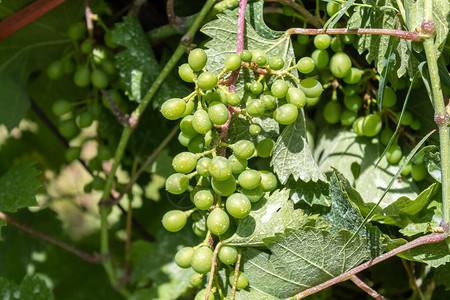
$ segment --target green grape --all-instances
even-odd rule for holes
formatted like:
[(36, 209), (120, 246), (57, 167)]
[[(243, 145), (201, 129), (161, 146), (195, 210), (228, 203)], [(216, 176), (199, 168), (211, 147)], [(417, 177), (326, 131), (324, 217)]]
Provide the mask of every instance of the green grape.
[(95, 190), (103, 190), (106, 182), (105, 180), (97, 176), (96, 175), (93, 179), (92, 184), (92, 188)]
[(192, 114), (195, 108), (195, 104), (193, 99), (191, 98), (186, 104), (186, 108), (182, 116), (183, 117), (187, 116)]
[(427, 172), (425, 164), (421, 163), (422, 164), (413, 164), (411, 167), (411, 174), (412, 178), (416, 181), (420, 181), (426, 178)]
[(331, 17), (335, 15), (340, 9), (340, 4), (335, 2), (330, 1), (329, 3), (328, 1), (326, 8), (327, 14)]
[(289, 88), (289, 87), (286, 81), (279, 79), (273, 83), (271, 87), (271, 94), (277, 98), (284, 98), (286, 95)]
[(209, 118), (214, 124), (218, 125), (222, 125), (226, 123), (228, 119), (229, 115), (229, 112), (227, 107), (222, 103), (216, 102), (212, 102), (208, 109), (208, 114)]
[(188, 56), (188, 63), (192, 70), (196, 72), (198, 72), (202, 70), (205, 66), (207, 61), (207, 56), (204, 50), (198, 48), (191, 51)]
[(333, 37), (331, 41), (330, 48), (331, 48), (333, 52), (342, 52), (344, 49), (344, 45), (339, 37)]
[(381, 131), (380, 136), (380, 141), (383, 145), (387, 146), (390, 140), (394, 133), (394, 131), (387, 127), (386, 127)]
[(247, 140), (240, 140), (233, 145), (233, 151), (235, 156), (242, 159), (248, 159), (253, 155), (255, 151), (255, 147), (253, 143), (251, 141)]
[(355, 41), (356, 37), (355, 35), (351, 34), (344, 34), (346, 35), (342, 35), (341, 38), (345, 45), (346, 44), (351, 44)]
[(286, 100), (287, 102), (292, 104), (299, 108), (301, 108), (305, 106), (306, 102), (306, 97), (303, 91), (297, 88), (290, 87), (286, 96)]
[(95, 69), (91, 74), (91, 81), (94, 87), (98, 88), (99, 89), (103, 89), (107, 87), (109, 83), (109, 79), (107, 73), (100, 69)]
[(255, 81), (250, 84), (250, 90), (253, 94), (258, 95), (261, 93), (262, 93), (263, 89), (263, 85), (259, 81)]
[(113, 31), (109, 30), (105, 33), (104, 38), (104, 42), (107, 47), (111, 49), (117, 48), (119, 45), (115, 42), (113, 38), (112, 32)]
[(228, 159), (222, 156), (215, 156), (211, 161), (208, 168), (210, 176), (216, 180), (219, 181), (223, 181), (227, 179), (232, 176), (232, 168), (231, 164), (228, 160)]
[[(246, 274), (239, 270), (236, 285), (236, 287), (238, 290), (246, 288), (248, 285), (248, 279), (246, 275)], [(233, 287), (234, 281), (235, 271), (232, 271), (229, 276), (229, 282)]]
[(67, 149), (65, 153), (65, 157), (68, 162), (71, 162), (78, 159), (80, 157), (81, 151), (81, 147), (71, 147)]
[[(195, 274), (191, 276), (190, 280), (190, 284), (194, 287), (200, 287), (202, 285), (203, 281), (203, 274)], [(206, 294), (202, 296), (204, 297), (199, 296), (201, 297), (200, 300), (204, 300)], [(214, 300), (214, 296), (213, 295), (211, 299), (211, 297), (208, 299)], [(210, 297), (212, 294), (214, 293), (210, 293)]]
[(195, 76), (194, 72), (188, 63), (186, 63), (179, 66), (178, 71), (179, 76), (183, 81), (188, 82), (194, 82), (195, 78)]
[(256, 148), (257, 154), (259, 157), (266, 158), (271, 156), (273, 148), (275, 144), (274, 140), (267, 138), (262, 140), (257, 144)]
[[(185, 147), (188, 147), (189, 144), (194, 137), (198, 135), (196, 134), (192, 135), (184, 133), (185, 132), (180, 132), (178, 136), (178, 140), (181, 145)], [(196, 151), (195, 153), (197, 153)]]
[(47, 74), (50, 79), (54, 80), (59, 78), (63, 75), (64, 71), (64, 67), (63, 62), (62, 62), (58, 60), (56, 61), (51, 62), (47, 68)]
[(265, 107), (263, 102), (259, 99), (253, 99), (249, 101), (246, 106), (246, 110), (249, 115), (253, 117), (259, 117), (263, 115), (265, 111)]
[[(407, 126), (412, 124), (414, 120), (413, 116), (411, 112), (405, 110), (403, 113), (402, 118), (400, 122), (401, 125)], [(399, 116), (400, 118), (400, 115)]]
[(351, 70), (352, 64), (349, 56), (346, 54), (342, 52), (337, 52), (331, 57), (330, 62), (330, 70), (333, 75), (339, 78), (343, 78), (349, 74)]
[(223, 181), (217, 181), (217, 180), (213, 178), (211, 182), (211, 185), (213, 189), (218, 195), (223, 196), (228, 196), (232, 194), (236, 189), (236, 182), (234, 176), (230, 176), (229, 178)]
[(262, 187), (260, 186), (257, 187), (257, 188), (249, 190), (242, 188), (240, 191), (241, 193), (247, 197), (250, 201), (251, 202), (256, 202), (260, 200), (264, 194), (264, 191)]
[(92, 52), (93, 48), (93, 41), (90, 39), (86, 39), (81, 43), (80, 48), (81, 53), (87, 54), (91, 52)]
[(254, 170), (245, 170), (239, 175), (238, 180), (239, 185), (243, 188), (248, 189), (253, 189), (260, 185), (261, 179), (261, 177), (258, 171)]
[(344, 104), (347, 109), (353, 111), (357, 111), (361, 108), (362, 104), (362, 100), (358, 94), (355, 94), (350, 96), (344, 95)]
[(181, 194), (185, 192), (189, 186), (189, 177), (184, 174), (176, 173), (171, 175), (167, 178), (167, 179), (165, 183), (165, 187), (168, 192), (176, 195)]
[(302, 45), (307, 45), (309, 42), (309, 36), (307, 35), (302, 34), (298, 34), (297, 37), (297, 42)]
[(355, 133), (359, 136), (363, 136), (364, 134), (363, 130), (363, 126), (365, 118), (366, 117), (362, 117), (364, 116), (357, 118), (355, 122), (353, 123), (352, 128)]
[(197, 161), (196, 170), (200, 176), (206, 177), (210, 175), (209, 172), (209, 168), (211, 161), (211, 159), (206, 157), (203, 157)]
[(200, 89), (205, 90), (211, 90), (216, 86), (217, 82), (217, 78), (215, 74), (211, 72), (204, 72), (200, 74), (197, 79), (197, 83)]
[(75, 64), (72, 59), (68, 58), (63, 61), (63, 70), (65, 74), (72, 74), (75, 70)]
[(61, 135), (66, 138), (69, 139), (73, 138), (74, 136), (78, 134), (79, 130), (74, 119), (67, 119), (63, 121), (58, 125), (58, 129)]
[(228, 215), (223, 209), (219, 208), (215, 208), (209, 215), (207, 219), (207, 226), (208, 228), (211, 232), (212, 233), (216, 235), (221, 235), (225, 233), (228, 229), (230, 224), (230, 220)]
[(199, 237), (204, 238), (207, 232), (206, 227), (205, 220), (201, 220), (199, 221), (195, 221), (192, 225), (192, 229), (195, 235)]
[(343, 79), (344, 82), (348, 84), (356, 84), (360, 81), (362, 76), (362, 72), (360, 69), (353, 67), (350, 70), (350, 71)]
[(112, 61), (105, 59), (101, 61), (101, 66), (104, 71), (109, 75), (115, 75), (116, 73), (116, 69), (114, 63)]
[(101, 144), (99, 144), (97, 150), (97, 158), (102, 161), (108, 160), (112, 158), (113, 155), (109, 148), (105, 145)]
[(312, 98), (320, 96), (322, 94), (323, 88), (321, 83), (315, 79), (311, 78), (305, 78), (307, 79), (303, 79), (300, 83), (300, 88), (306, 96)]
[[(382, 106), (383, 107), (389, 108), (394, 106), (395, 105), (397, 101), (397, 97), (395, 92), (391, 87), (387, 86), (386, 86), (384, 92)], [(379, 101), (378, 94), (377, 92), (377, 101)]]
[(197, 135), (197, 133), (194, 129), (192, 125), (192, 122), (194, 118), (193, 115), (188, 115), (183, 118), (180, 123), (180, 130), (184, 133), (192, 136)]
[(298, 116), (298, 109), (295, 105), (288, 103), (278, 107), (273, 113), (273, 118), (279, 123), (283, 125), (287, 125), (292, 123), (295, 122)]
[(224, 63), (225, 68), (230, 71), (234, 71), (238, 69), (241, 65), (241, 60), (242, 62), (240, 55), (239, 55), (235, 53), (234, 54), (230, 54), (226, 59)]
[(238, 255), (238, 252), (235, 247), (229, 246), (224, 245), (219, 249), (218, 256), (221, 262), (227, 265), (231, 265), (235, 263), (237, 259)]
[(331, 124), (335, 124), (339, 122), (340, 120), (341, 108), (340, 104), (336, 101), (329, 101), (325, 106), (323, 111), (323, 115), (327, 123)]
[[(405, 166), (401, 172), (402, 175), (405, 176), (409, 175), (411, 173), (412, 165), (411, 161), (409, 161)], [(398, 165), (401, 166), (405, 162), (406, 158), (404, 155), (399, 162)]]
[(232, 172), (234, 174), (239, 174), (244, 171), (247, 167), (248, 163), (248, 160), (246, 159), (239, 158), (232, 154), (228, 159), (231, 164)]
[(320, 70), (326, 68), (324, 67), (328, 66), (329, 60), (329, 55), (327, 51), (325, 50), (321, 50), (317, 49), (312, 52), (311, 57), (313, 60), (315, 64), (316, 68)]
[(275, 70), (279, 70), (283, 68), (284, 66), (284, 62), (282, 58), (278, 56), (275, 56), (269, 59), (269, 65), (271, 69)]
[(257, 58), (259, 57), (264, 58), (267, 63), (267, 59), (268, 60), (266, 52), (260, 49), (256, 49), (251, 51), (252, 55), (252, 56), (251, 60), (255, 62), (256, 62)]
[(198, 110), (194, 113), (194, 117), (192, 123), (194, 130), (200, 134), (204, 134), (210, 130), (211, 130), (212, 126), (212, 124), (208, 114), (205, 110)]
[(83, 66), (81, 67), (80, 67), (75, 71), (73, 79), (76, 86), (77, 85), (79, 87), (85, 87), (89, 85), (90, 81), (90, 71), (88, 67), (84, 66)]
[(306, 105), (309, 106), (313, 106), (315, 105), (320, 101), (321, 97), (319, 96), (317, 97), (306, 97)]
[(257, 56), (255, 60), (255, 63), (259, 66), (261, 67), (266, 65), (267, 63), (267, 57), (265, 56)]
[(183, 211), (179, 210), (172, 210), (166, 213), (165, 213), (162, 219), (162, 223), (164, 228), (168, 231), (171, 232), (176, 232), (181, 230), (185, 225), (187, 221), (187, 217), (185, 213)]
[(194, 249), (191, 247), (185, 247), (177, 251), (177, 252), (175, 256), (175, 262), (179, 268), (190, 268), (191, 266), (191, 260), (194, 253)]
[(228, 103), (227, 97), (225, 93), (220, 89), (217, 89), (213, 91), (208, 91), (205, 96), (205, 98), (208, 103), (217, 102), (224, 103), (222, 104), (227, 105)]
[(195, 154), (188, 152), (181, 152), (175, 156), (172, 162), (172, 166), (177, 173), (181, 173), (186, 174), (191, 172), (196, 167), (197, 163), (197, 157)]
[(309, 57), (303, 57), (298, 61), (297, 66), (298, 71), (304, 74), (306, 74), (310, 73), (314, 70), (315, 66), (315, 63), (313, 59)]
[(241, 99), (238, 94), (234, 93), (228, 93), (227, 96), (227, 100), (229, 105), (234, 106), (236, 106), (240, 104), (241, 103)]
[(196, 136), (190, 139), (188, 146), (188, 151), (194, 153), (199, 153), (203, 151), (205, 147), (205, 140), (203, 136)]
[(186, 103), (183, 99), (179, 98), (171, 98), (163, 103), (161, 107), (161, 112), (164, 117), (169, 120), (174, 120), (178, 119), (182, 117), (186, 109)]
[(207, 210), (213, 205), (214, 201), (214, 195), (212, 191), (210, 190), (200, 190), (195, 194), (194, 199), (194, 203), (197, 208), (201, 210)]
[(392, 144), (386, 153), (386, 157), (389, 163), (392, 164), (397, 164), (400, 160), (402, 156), (402, 152), (401, 147), (397, 144)]
[(252, 53), (248, 50), (243, 50), (240, 54), (240, 56), (241, 60), (248, 63), (251, 62), (252, 58)]
[(95, 157), (93, 158), (89, 161), (88, 166), (90, 170), (100, 170), (101, 166), (101, 161), (97, 158)]
[(341, 124), (345, 126), (352, 125), (355, 121), (357, 118), (357, 113), (354, 111), (348, 110), (344, 110), (341, 115), (340, 118)]
[(235, 193), (227, 198), (226, 203), (226, 209), (229, 214), (233, 217), (238, 219), (242, 219), (246, 217), (250, 214), (251, 208), (251, 203), (248, 198), (244, 195), (240, 193)]
[(272, 172), (268, 171), (260, 171), (261, 181), (260, 185), (265, 192), (269, 192), (275, 190), (278, 184), (278, 182), (276, 176)]
[(327, 34), (320, 34), (314, 37), (314, 44), (316, 48), (320, 50), (324, 50), (330, 46), (331, 40), (330, 36)]
[(84, 22), (80, 22), (72, 24), (71, 24), (68, 29), (68, 35), (71, 40), (79, 40), (85, 36), (86, 32), (86, 26)]
[(249, 132), (252, 136), (256, 136), (260, 134), (262, 129), (260, 125), (256, 124), (251, 124), (249, 127)]
[(356, 94), (358, 94), (358, 87), (355, 85), (346, 85), (345, 87), (344, 85), (343, 91), (344, 95), (348, 96), (352, 96)]
[(52, 108), (53, 113), (58, 116), (61, 116), (71, 111), (72, 107), (71, 103), (69, 101), (62, 99), (63, 100), (58, 100), (53, 103)]
[(381, 131), (382, 125), (382, 121), (379, 115), (377, 114), (370, 114), (365, 117), (363, 125), (363, 129), (364, 135), (371, 137), (375, 136), (376, 135)]
[[(207, 293), (207, 289), (204, 289), (202, 290), (198, 293), (194, 299), (195, 300), (205, 300), (205, 298)], [(214, 300), (215, 298), (213, 292), (211, 291), (208, 297), (208, 300)]]
[(197, 272), (197, 273), (204, 274), (210, 271), (212, 263), (213, 251), (208, 247), (204, 246), (199, 248), (193, 253), (191, 260), (191, 266), (193, 270)]
[(411, 122), (410, 126), (412, 129), (417, 131), (421, 129), (421, 124), (420, 120), (416, 119), (414, 119), (412, 123)]
[(274, 97), (270, 95), (263, 95), (260, 99), (264, 104), (265, 109), (267, 110), (271, 110), (271, 109), (275, 108), (276, 102)]

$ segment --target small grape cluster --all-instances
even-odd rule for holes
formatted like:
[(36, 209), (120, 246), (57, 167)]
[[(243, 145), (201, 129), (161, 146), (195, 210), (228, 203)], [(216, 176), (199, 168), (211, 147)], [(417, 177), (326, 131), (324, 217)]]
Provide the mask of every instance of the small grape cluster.
[[(256, 137), (262, 133), (262, 127), (255, 122), (255, 118), (266, 117), (272, 118), (282, 125), (289, 125), (297, 120), (300, 108), (304, 107), (308, 99), (320, 97), (323, 90), (321, 83), (312, 77), (300, 80), (290, 72), (294, 69), (303, 70), (309, 62), (300, 61), (297, 65), (287, 66), (282, 58), (276, 56), (270, 57), (262, 50), (245, 50), (238, 54), (231, 54), (225, 59), (223, 71), (218, 75), (206, 70), (207, 56), (203, 49), (195, 49), (188, 55), (188, 62), (179, 67), (179, 76), (186, 82), (195, 83), (195, 90), (184, 98), (173, 98), (164, 102), (161, 107), (161, 112), (165, 118), (172, 120), (181, 119), (178, 140), (189, 151), (181, 152), (175, 156), (172, 163), (173, 168), (176, 172), (166, 179), (165, 189), (176, 196), (190, 191), (190, 198), (195, 208), (187, 211), (173, 210), (166, 213), (162, 220), (163, 225), (168, 231), (175, 232), (180, 230), (185, 226), (188, 217), (192, 215), (194, 233), (202, 237), (206, 237), (204, 242), (194, 247), (183, 248), (176, 254), (175, 261), (182, 268), (193, 268), (199, 275), (192, 278), (191, 283), (195, 286), (199, 286), (203, 275), (211, 270), (213, 252), (210, 244), (211, 234), (221, 239), (232, 234), (234, 221), (245, 218), (251, 213), (252, 203), (259, 201), (266, 192), (274, 191), (279, 184), (275, 174), (266, 170), (256, 170), (249, 167), (248, 161), (255, 157), (267, 158), (271, 156), (275, 143), (273, 139), (261, 137), (256, 144), (249, 140), (240, 140), (232, 144), (226, 144), (226, 134), (232, 114), (239, 114), (250, 121), (249, 130), (250, 134)], [(242, 98), (228, 88), (233, 72), (238, 72), (241, 67), (249, 68), (259, 75), (256, 81), (246, 82)], [(238, 254), (237, 248), (225, 245), (219, 249), (218, 258), (224, 265), (235, 264)], [(245, 288), (248, 282), (245, 274), (240, 271), (237, 280), (237, 288)], [(297, 88), (287, 78), (299, 83)], [(234, 274), (230, 279), (233, 284)]]

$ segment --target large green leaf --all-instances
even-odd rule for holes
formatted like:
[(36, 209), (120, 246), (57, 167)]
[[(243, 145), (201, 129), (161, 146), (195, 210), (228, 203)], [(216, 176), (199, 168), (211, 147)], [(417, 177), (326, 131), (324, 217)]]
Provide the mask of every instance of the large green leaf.
[[(397, 255), (408, 260), (421, 262), (429, 265), (433, 267), (438, 267), (450, 262), (450, 238), (443, 241), (438, 243), (426, 244), (416, 247), (401, 253)], [(401, 240), (403, 244), (407, 242), (405, 240)]]
[(314, 182), (313, 181), (305, 182), (300, 179), (296, 181), (291, 177), (290, 177), (285, 186), (290, 189), (290, 198), (296, 203), (303, 201), (309, 204), (310, 206), (315, 205), (330, 206), (331, 201), (330, 192), (330, 184), (321, 180)]
[(26, 276), (19, 285), (9, 280), (4, 278), (0, 278), (0, 297), (3, 299), (10, 299), (33, 300), (50, 300), (54, 299), (53, 293), (46, 284), (44, 280), (36, 276)]
[(301, 291), (319, 284), (341, 274), (346, 271), (358, 265), (369, 258), (369, 254), (366, 250), (366, 242), (357, 238), (344, 247), (352, 235), (350, 231), (343, 230), (334, 234), (313, 228), (307, 228), (300, 231), (288, 230), (283, 234), (278, 234), (273, 238), (265, 239), (265, 243), (271, 253), (266, 252), (251, 248), (244, 251), (242, 257), (243, 269), (249, 279), (250, 291), (254, 290), (269, 297), (285, 299), (293, 296)]

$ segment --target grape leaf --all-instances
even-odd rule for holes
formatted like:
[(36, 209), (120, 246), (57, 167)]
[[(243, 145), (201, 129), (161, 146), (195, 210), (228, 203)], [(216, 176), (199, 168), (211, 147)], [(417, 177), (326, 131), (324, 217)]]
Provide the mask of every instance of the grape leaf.
[(0, 239), (2, 239), (2, 236), (1, 231), (2, 227), (7, 225), (6, 221), (5, 221), (2, 219), (0, 219)]
[(314, 182), (313, 181), (305, 182), (300, 179), (296, 181), (291, 177), (290, 177), (285, 186), (290, 189), (290, 198), (296, 203), (303, 201), (311, 206), (315, 205), (330, 206), (331, 202), (330, 191), (330, 184), (321, 180)]
[[(316, 223), (315, 217), (308, 217), (299, 209), (294, 209), (293, 203), (289, 198), (289, 190), (284, 189), (275, 191), (270, 195), (267, 193), (262, 199), (252, 205), (252, 210), (249, 216), (239, 221), (237, 227), (236, 231), (231, 237), (224, 241), (224, 244), (249, 247), (256, 247), (264, 245), (263, 240), (265, 238), (270, 237), (287, 229), (298, 229), (307, 225), (312, 226), (311, 222)], [(317, 226), (324, 226), (324, 224), (317, 224)]]
[(450, 274), (450, 263), (448, 263), (444, 265), (437, 268), (435, 274), (434, 279), (436, 284), (445, 286), (445, 288), (448, 292), (450, 289), (450, 282), (448, 279), (448, 274)]
[[(436, 268), (450, 262), (450, 238), (448, 238), (442, 242), (429, 244), (424, 244), (398, 254), (398, 256), (408, 260), (422, 262)], [(387, 250), (391, 250), (394, 248), (406, 243), (407, 241), (403, 239), (397, 239), (395, 246)]]
[(261, 127), (261, 133), (256, 137), (250, 134), (249, 130), (250, 122), (248, 119), (240, 114), (233, 114), (228, 131), (227, 138), (227, 142), (231, 144), (243, 139), (247, 140), (251, 140), (252, 142), (256, 143), (263, 139), (268, 138), (275, 138), (279, 133), (279, 124), (274, 119), (270, 118), (252, 118), (252, 123), (259, 124)]
[[(368, 203), (377, 203), (387, 186), (398, 169), (397, 166), (390, 165), (384, 156), (376, 169), (375, 164), (383, 150), (377, 138), (359, 137), (353, 132), (341, 130), (340, 128), (330, 128), (328, 127), (321, 132), (314, 154), (322, 171), (330, 174), (332, 168), (339, 170), (356, 190), (361, 194), (362, 199)], [(417, 197), (419, 191), (417, 185), (413, 182), (412, 178), (405, 177), (395, 182), (382, 201), (379, 207), (384, 208), (395, 201), (400, 197), (404, 196), (413, 199)]]
[(32, 164), (27, 162), (25, 163), (19, 163), (0, 177), (0, 211), (14, 212), (21, 208), (29, 206), (34, 206), (38, 204), (36, 201), (35, 197), (37, 193), (37, 189), (40, 187), (40, 183), (36, 176), (40, 173), (32, 166)]
[(3, 299), (9, 299), (34, 300), (51, 300), (55, 298), (52, 292), (46, 284), (44, 280), (36, 276), (26, 276), (19, 285), (9, 280), (4, 278), (0, 278), (0, 297)]
[(401, 233), (406, 236), (414, 236), (420, 234), (432, 233), (440, 224), (442, 219), (442, 200), (439, 198), (440, 202), (436, 201), (437, 197), (436, 196), (429, 204), (425, 209), (416, 215), (412, 216), (410, 222), (400, 230)]
[(427, 152), (429, 151), (425, 152), (424, 160), (427, 167), (428, 172), (437, 182), (441, 183), (441, 175), (442, 177), (441, 168), (441, 164), (440, 153), (438, 152), (432, 153), (434, 152)]
[(243, 270), (249, 279), (250, 291), (255, 290), (270, 297), (283, 298), (291, 297), (305, 289), (315, 286), (336, 276), (358, 265), (369, 258), (365, 242), (357, 237), (344, 248), (352, 233), (345, 230), (332, 234), (326, 231), (307, 227), (306, 229), (297, 231), (289, 230), (272, 238), (263, 240), (271, 253), (266, 252), (251, 248), (244, 251), (242, 255)]
[(285, 128), (279, 137), (273, 149), (271, 164), (281, 183), (285, 184), (289, 178), (290, 174), (296, 180), (300, 179), (306, 182), (312, 181), (316, 182), (319, 180), (326, 181), (326, 179), (321, 172), (311, 153), (311, 151), (306, 139), (306, 127), (303, 113), (301, 111), (296, 121)]

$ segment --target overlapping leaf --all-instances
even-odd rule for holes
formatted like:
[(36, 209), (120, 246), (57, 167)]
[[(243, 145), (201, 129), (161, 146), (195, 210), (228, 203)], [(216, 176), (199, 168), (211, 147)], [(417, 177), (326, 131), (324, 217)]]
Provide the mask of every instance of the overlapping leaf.
[(33, 300), (53, 300), (54, 296), (52, 292), (46, 284), (44, 280), (36, 276), (26, 276), (19, 285), (9, 280), (4, 278), (0, 278), (0, 297), (3, 299), (10, 299)]

